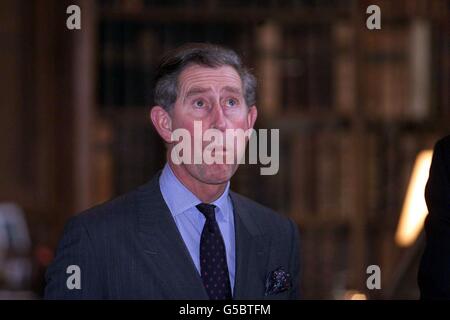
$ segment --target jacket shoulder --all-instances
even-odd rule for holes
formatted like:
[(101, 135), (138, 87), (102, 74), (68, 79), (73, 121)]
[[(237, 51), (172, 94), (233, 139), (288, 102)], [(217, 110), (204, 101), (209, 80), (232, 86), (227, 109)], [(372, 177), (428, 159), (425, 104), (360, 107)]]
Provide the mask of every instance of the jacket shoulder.
[(109, 222), (114, 222), (114, 219), (120, 219), (121, 216), (130, 214), (135, 211), (135, 207), (137, 203), (137, 192), (138, 191), (134, 190), (129, 192), (115, 198), (94, 206), (77, 214), (74, 218), (85, 224), (89, 225), (95, 222), (97, 223), (102, 221)]
[(434, 150), (433, 161), (440, 161), (443, 165), (444, 167), (448, 168), (448, 164), (450, 160), (450, 135), (447, 136), (437, 141), (434, 147)]
[(437, 144), (444, 144), (448, 146), (450, 146), (450, 135), (446, 135), (448, 136), (443, 137), (438, 140)]
[(251, 215), (251, 219), (264, 231), (275, 232), (286, 231), (286, 229), (291, 229), (295, 224), (290, 218), (279, 213), (270, 208), (244, 196), (231, 191), (234, 204), (240, 206), (240, 209), (244, 209), (243, 211), (247, 212), (247, 214)]
[(133, 230), (136, 226), (138, 222), (139, 202), (143, 192), (149, 193), (153, 192), (154, 185), (150, 182), (115, 198), (92, 207), (75, 215), (72, 219), (78, 224), (82, 225), (93, 238), (109, 235), (114, 238), (115, 236), (120, 237), (122, 236), (124, 230)]
[(450, 152), (450, 135), (448, 135), (438, 140), (435, 145), (434, 148), (435, 151), (439, 151)]

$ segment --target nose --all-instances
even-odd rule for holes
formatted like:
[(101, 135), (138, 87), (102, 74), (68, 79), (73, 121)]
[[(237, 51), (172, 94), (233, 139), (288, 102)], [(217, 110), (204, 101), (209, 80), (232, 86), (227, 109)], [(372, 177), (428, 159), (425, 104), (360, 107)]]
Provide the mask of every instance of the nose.
[(212, 127), (221, 131), (225, 131), (226, 129), (226, 118), (223, 111), (222, 107), (219, 104), (214, 107), (212, 117), (212, 121), (211, 123)]

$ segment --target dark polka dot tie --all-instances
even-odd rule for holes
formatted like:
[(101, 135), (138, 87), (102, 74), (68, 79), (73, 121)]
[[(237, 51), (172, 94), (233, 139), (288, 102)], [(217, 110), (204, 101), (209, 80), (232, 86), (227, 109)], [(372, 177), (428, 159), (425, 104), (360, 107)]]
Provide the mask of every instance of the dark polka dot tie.
[(200, 257), (201, 277), (206, 290), (211, 300), (222, 300), (231, 299), (231, 290), (226, 255), (226, 251), (224, 243), (215, 215), (215, 205), (202, 203), (196, 206), (199, 211), (204, 215), (206, 219), (204, 227), (202, 231), (200, 243)]

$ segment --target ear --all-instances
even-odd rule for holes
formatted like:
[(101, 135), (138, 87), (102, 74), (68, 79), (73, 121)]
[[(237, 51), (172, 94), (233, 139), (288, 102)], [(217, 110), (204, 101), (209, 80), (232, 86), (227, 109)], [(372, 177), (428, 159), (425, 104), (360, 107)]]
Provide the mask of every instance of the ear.
[(153, 124), (156, 130), (163, 140), (167, 143), (171, 143), (172, 125), (172, 120), (170, 115), (165, 109), (160, 106), (154, 106), (150, 111), (150, 117)]
[(250, 106), (247, 116), (247, 124), (249, 129), (253, 127), (256, 121), (257, 117), (257, 109), (255, 105), (251, 107)]

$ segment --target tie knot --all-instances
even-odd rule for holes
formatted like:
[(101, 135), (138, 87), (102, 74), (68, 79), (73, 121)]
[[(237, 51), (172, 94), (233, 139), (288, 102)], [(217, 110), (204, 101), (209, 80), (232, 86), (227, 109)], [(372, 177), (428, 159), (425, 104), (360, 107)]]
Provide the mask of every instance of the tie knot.
[(215, 221), (215, 208), (216, 206), (212, 204), (202, 203), (196, 206), (197, 209), (204, 215), (207, 220), (211, 220)]

